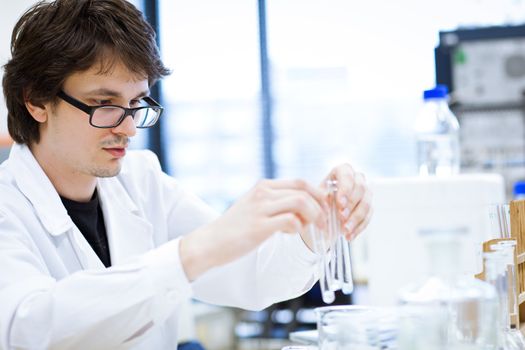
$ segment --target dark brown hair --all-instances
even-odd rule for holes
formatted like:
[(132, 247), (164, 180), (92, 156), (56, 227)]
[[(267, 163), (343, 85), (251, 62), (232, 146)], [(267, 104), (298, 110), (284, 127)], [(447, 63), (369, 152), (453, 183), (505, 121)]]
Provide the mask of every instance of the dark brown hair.
[(14, 27), (11, 40), (11, 59), (4, 66), (4, 74), (2, 84), (8, 112), (8, 130), (15, 142), (27, 144), (38, 143), (40, 138), (38, 124), (27, 111), (25, 100), (41, 107), (45, 103), (56, 101), (56, 96), (67, 77), (76, 72), (88, 70), (95, 64), (100, 63), (100, 74), (109, 72), (116, 62), (121, 62), (132, 72), (147, 78), (151, 87), (155, 81), (170, 73), (161, 62), (156, 44), (154, 31), (144, 18), (141, 12), (126, 0), (57, 0), (53, 2), (41, 1), (25, 12)]

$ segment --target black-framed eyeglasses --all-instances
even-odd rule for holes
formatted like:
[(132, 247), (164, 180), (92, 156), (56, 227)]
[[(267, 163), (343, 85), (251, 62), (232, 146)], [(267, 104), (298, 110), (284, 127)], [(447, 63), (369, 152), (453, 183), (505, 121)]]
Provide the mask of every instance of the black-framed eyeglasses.
[(61, 99), (89, 115), (89, 122), (93, 127), (100, 128), (111, 128), (119, 126), (127, 116), (131, 116), (137, 128), (147, 128), (152, 126), (156, 123), (163, 111), (163, 107), (150, 97), (145, 97), (141, 98), (141, 102), (146, 105), (133, 108), (127, 108), (116, 105), (104, 105), (90, 106), (68, 95), (61, 90), (57, 95)]

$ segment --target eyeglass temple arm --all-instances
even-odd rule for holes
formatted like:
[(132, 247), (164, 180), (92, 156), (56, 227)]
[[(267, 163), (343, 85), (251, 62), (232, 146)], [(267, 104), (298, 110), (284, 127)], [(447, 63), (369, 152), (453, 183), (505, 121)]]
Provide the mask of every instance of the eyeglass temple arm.
[(91, 114), (92, 108), (89, 106), (69, 96), (62, 91), (59, 91), (56, 95), (68, 103), (78, 108), (88, 114)]

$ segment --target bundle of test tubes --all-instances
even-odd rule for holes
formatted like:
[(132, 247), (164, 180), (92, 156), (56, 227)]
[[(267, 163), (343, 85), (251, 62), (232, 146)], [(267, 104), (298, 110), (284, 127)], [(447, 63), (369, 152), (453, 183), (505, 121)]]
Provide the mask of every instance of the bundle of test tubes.
[(519, 306), (516, 285), (516, 275), (514, 251), (516, 244), (516, 240), (508, 239), (510, 240), (499, 241), (489, 246), (491, 251), (484, 253), (486, 269), (486, 276), (485, 280), (490, 283), (495, 287), (498, 301), (500, 332), (499, 338), (502, 343), (500, 348), (506, 350), (525, 349), (525, 338), (519, 329), (513, 327), (513, 323), (517, 325), (518, 309)]
[(325, 303), (332, 303), (335, 299), (335, 291), (340, 290), (346, 294), (350, 294), (353, 290), (353, 285), (349, 242), (346, 240), (342, 231), (336, 203), (337, 185), (337, 181), (333, 180), (328, 180), (327, 185), (330, 200), (328, 220), (326, 227), (326, 231), (321, 229), (314, 225), (310, 225), (310, 232), (312, 239), (315, 252), (321, 256), (318, 266), (320, 277), (319, 283), (321, 288), (322, 298)]

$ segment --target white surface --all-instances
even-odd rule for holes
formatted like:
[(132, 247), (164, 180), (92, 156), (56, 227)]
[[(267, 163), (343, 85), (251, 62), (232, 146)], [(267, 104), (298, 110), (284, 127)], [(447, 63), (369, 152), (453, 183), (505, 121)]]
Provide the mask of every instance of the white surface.
[[(0, 12), (0, 66), (5, 65), (10, 57), (10, 43), (12, 30), (18, 19), (23, 13), (27, 9), (37, 1), (31, 0), (18, 0), (16, 1), (6, 1), (2, 2), (2, 9)], [(7, 112), (2, 89), (0, 89), (0, 133), (7, 133)], [(1, 72), (3, 77), (3, 69), (2, 67)]]
[(370, 182), (374, 196), (374, 217), (366, 231), (369, 253), (369, 301), (371, 305), (392, 305), (396, 303), (398, 290), (411, 282), (420, 280), (425, 277), (427, 263), (423, 245), (417, 233), (420, 229), (467, 227), (468, 231), (462, 256), (464, 263), (463, 272), (473, 274), (481, 270), (481, 242), (490, 237), (489, 226), (488, 205), (492, 203), (502, 203), (504, 199), (504, 190), (503, 179), (498, 175), (461, 175), (456, 177), (442, 178), (421, 178), (417, 177), (389, 179), (379, 179)]

